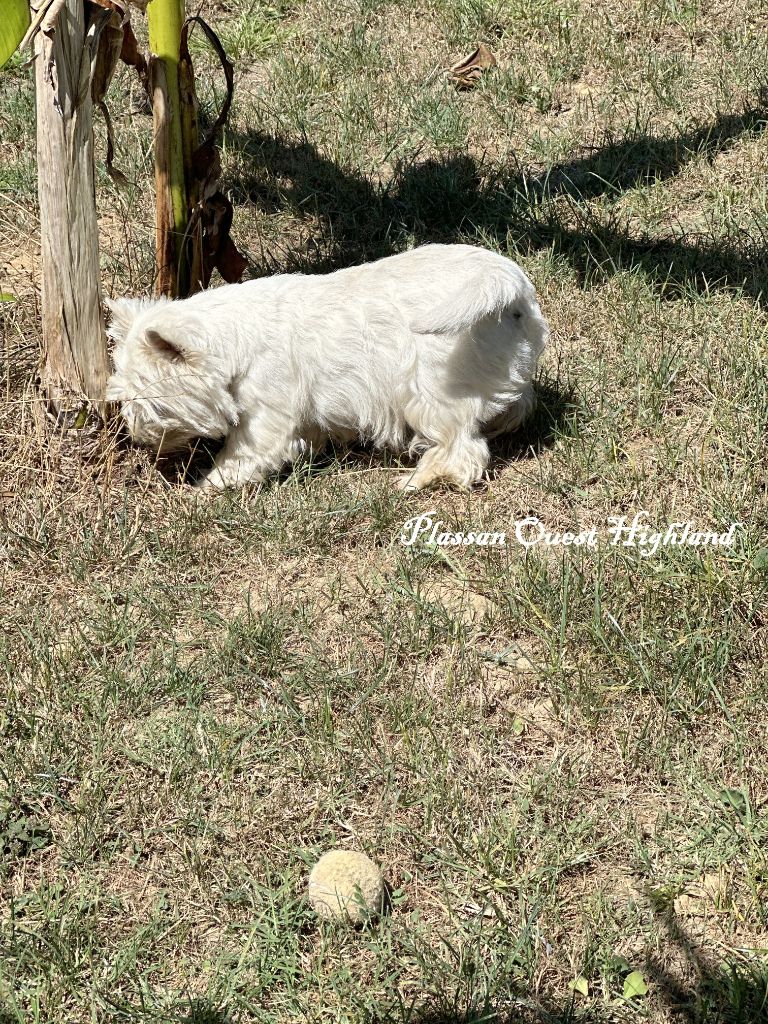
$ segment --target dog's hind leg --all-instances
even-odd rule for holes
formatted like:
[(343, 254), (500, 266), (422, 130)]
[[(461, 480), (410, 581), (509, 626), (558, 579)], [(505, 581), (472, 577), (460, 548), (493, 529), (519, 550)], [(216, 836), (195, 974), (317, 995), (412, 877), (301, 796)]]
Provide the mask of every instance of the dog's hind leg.
[(463, 489), (468, 489), (482, 479), (489, 460), (489, 453), (486, 441), (477, 434), (467, 434), (455, 438), (448, 444), (438, 442), (426, 451), (413, 471), (399, 480), (397, 486), (403, 490), (417, 490), (441, 481), (449, 482)]
[(528, 416), (535, 410), (537, 403), (536, 395), (532, 385), (527, 383), (521, 390), (518, 398), (485, 424), (484, 432), (488, 439), (493, 439), (507, 433), (517, 430)]
[(298, 426), (290, 417), (274, 409), (263, 408), (256, 413), (244, 418), (228, 435), (224, 446), (217, 456), (213, 467), (199, 485), (203, 490), (222, 490), (228, 488), (238, 488), (248, 484), (258, 484), (296, 457), (305, 446), (301, 444), (302, 439)]
[(440, 481), (447, 481), (465, 490), (482, 479), (490, 457), (487, 443), (481, 435), (476, 416), (476, 403), (470, 400), (459, 400), (448, 410), (423, 409), (423, 416), (418, 408), (409, 410), (408, 417), (409, 423), (421, 439), (420, 444), (430, 444), (413, 471), (399, 480), (397, 486), (404, 490), (420, 489)]

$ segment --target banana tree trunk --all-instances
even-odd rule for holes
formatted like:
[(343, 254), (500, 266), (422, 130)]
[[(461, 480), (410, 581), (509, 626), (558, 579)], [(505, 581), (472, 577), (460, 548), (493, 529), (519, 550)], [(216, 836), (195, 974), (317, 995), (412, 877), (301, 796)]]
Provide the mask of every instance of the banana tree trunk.
[(38, 183), (41, 230), (42, 296), (42, 389), (59, 422), (72, 427), (86, 421), (89, 408), (103, 415), (108, 359), (101, 305), (97, 218), (95, 205), (91, 90), (92, 56), (97, 30), (86, 22), (84, 0), (54, 0), (35, 40)]

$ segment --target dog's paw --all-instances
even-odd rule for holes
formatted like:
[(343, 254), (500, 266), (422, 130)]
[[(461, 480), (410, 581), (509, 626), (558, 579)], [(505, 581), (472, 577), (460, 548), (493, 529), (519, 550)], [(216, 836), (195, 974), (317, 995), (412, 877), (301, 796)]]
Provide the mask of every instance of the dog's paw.
[(395, 488), (405, 493), (413, 493), (421, 490), (423, 485), (417, 481), (415, 473), (412, 472), (400, 477), (395, 482)]
[(227, 490), (246, 490), (250, 492), (260, 489), (265, 479), (263, 474), (255, 470), (251, 464), (241, 461), (213, 467), (208, 473), (197, 485), (198, 490), (209, 493), (221, 493)]
[(214, 476), (215, 470), (195, 483), (194, 488), (197, 493), (208, 494), (217, 494), (222, 492), (226, 486), (222, 481)]

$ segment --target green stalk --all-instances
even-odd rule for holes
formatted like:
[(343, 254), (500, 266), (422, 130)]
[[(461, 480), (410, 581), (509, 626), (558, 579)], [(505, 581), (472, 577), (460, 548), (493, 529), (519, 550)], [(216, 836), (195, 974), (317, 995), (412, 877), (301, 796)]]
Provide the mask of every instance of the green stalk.
[(184, 19), (184, 0), (151, 0), (147, 7), (150, 50), (162, 66), (165, 89), (168, 122), (166, 132), (161, 132), (155, 125), (156, 145), (160, 146), (162, 137), (167, 138), (167, 154), (156, 153), (158, 188), (163, 178), (169, 191), (175, 261), (175, 279), (169, 286), (176, 295), (186, 294), (186, 270), (183, 265), (183, 239), (187, 223), (188, 209), (185, 179), (183, 127), (179, 81), (179, 55), (181, 31)]

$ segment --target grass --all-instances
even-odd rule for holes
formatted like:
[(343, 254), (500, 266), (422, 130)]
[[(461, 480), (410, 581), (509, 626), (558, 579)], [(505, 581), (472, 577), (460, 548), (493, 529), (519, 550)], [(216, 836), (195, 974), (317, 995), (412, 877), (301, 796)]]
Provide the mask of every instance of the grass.
[[(394, 491), (398, 454), (336, 451), (259, 491), (201, 502), (178, 484), (178, 471), (104, 437), (57, 437), (31, 415), (40, 313), (32, 76), (19, 60), (0, 79), (0, 290), (18, 298), (3, 305), (3, 396), (0, 414), (0, 737), (0, 1022), (164, 1021), (224, 1024), (294, 1020), (428, 1024), (529, 1021), (768, 1021), (768, 870), (766, 476), (766, 18), (753, 4), (638, 0), (616, 5), (548, 0), (229, 3), (203, 7), (237, 63), (236, 105), (222, 145), (225, 185), (236, 204), (235, 233), (253, 274), (327, 270), (431, 240), (475, 242), (516, 257), (535, 280), (554, 331), (539, 379), (540, 408), (520, 436), (495, 445), (494, 475), (484, 491), (407, 496)], [(152, 284), (151, 128), (134, 78), (120, 70), (108, 96), (126, 188), (97, 175), (104, 285), (108, 294), (145, 293)], [(384, 866), (393, 912), (364, 931), (319, 924), (303, 898), (310, 865), (332, 846), (361, 848)], [(406, 548), (398, 541), (405, 521), (429, 510), (452, 530), (513, 531), (516, 520), (535, 514), (553, 531), (599, 528), (597, 548)], [(655, 523), (692, 519), (705, 528), (743, 522), (730, 549), (665, 548), (652, 557), (606, 543), (607, 518), (643, 509)], [(455, 93), (441, 71), (482, 41), (499, 62), (473, 92)], [(222, 89), (203, 46), (194, 43), (204, 113), (211, 118)], [(648, 994), (625, 997), (626, 977), (640, 971)]]

